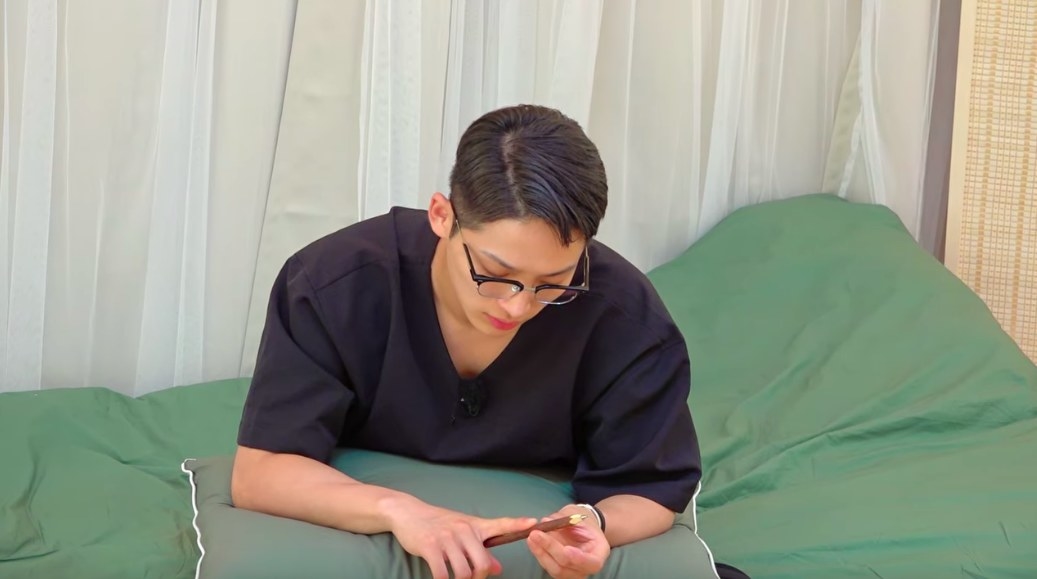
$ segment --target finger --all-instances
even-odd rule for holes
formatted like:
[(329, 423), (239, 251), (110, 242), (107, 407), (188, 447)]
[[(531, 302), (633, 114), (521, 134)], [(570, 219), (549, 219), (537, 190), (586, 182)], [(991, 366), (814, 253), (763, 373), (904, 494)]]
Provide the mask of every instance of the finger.
[(450, 544), (444, 549), (455, 579), (469, 579), (472, 575), (471, 567), (461, 548), (456, 544)]
[(481, 535), (479, 539), (485, 539), (492, 536), (513, 532), (523, 531), (536, 524), (537, 520), (531, 517), (515, 518), (507, 518), (487, 519), (480, 526)]
[(527, 544), (532, 554), (543, 569), (552, 577), (558, 579), (562, 573), (562, 568), (547, 551), (538, 535), (543, 535), (543, 533), (533, 533), (527, 540)]
[(572, 545), (565, 545), (548, 534), (536, 532), (537, 538), (534, 539), (562, 570), (584, 575), (598, 571), (601, 565), (597, 557), (587, 553)]
[(441, 553), (437, 551), (428, 555), (422, 555), (422, 557), (429, 566), (433, 579), (449, 579), (446, 563)]
[(577, 550), (579, 554), (571, 553), (572, 560), (581, 562), (576, 565), (586, 572), (596, 573), (602, 567), (610, 552), (609, 544), (603, 533), (595, 526), (587, 527), (580, 525), (562, 530), (564, 542), (569, 548)]
[(603, 565), (598, 556), (584, 551), (572, 545), (563, 547), (569, 562), (567, 568), (581, 575), (586, 575), (598, 572)]
[(473, 533), (465, 535), (461, 537), (462, 546), (469, 562), (471, 566), (472, 574), (473, 579), (484, 579), (490, 574), (499, 574), (501, 566), (498, 560), (492, 556), (489, 552), (483, 545), (481, 540)]
[(570, 553), (566, 551), (564, 544), (560, 542), (555, 538), (545, 533), (537, 533), (540, 537), (538, 540), (545, 550), (561, 567), (566, 568), (570, 567), (572, 557)]
[(609, 558), (609, 542), (602, 531), (595, 526), (587, 527), (577, 525), (563, 530), (566, 535), (564, 539), (565, 550), (568, 554), (572, 562), (571, 567), (578, 570), (585, 575), (597, 573), (605, 566), (605, 560)]

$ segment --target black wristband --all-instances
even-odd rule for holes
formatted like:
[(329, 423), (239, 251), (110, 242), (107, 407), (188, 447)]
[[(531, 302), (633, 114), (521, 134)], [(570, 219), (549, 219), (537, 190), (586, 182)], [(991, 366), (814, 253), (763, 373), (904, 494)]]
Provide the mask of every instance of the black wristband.
[(596, 512), (599, 518), (601, 531), (604, 532), (606, 528), (606, 520), (604, 515), (602, 511), (594, 505), (590, 505), (592, 509)]

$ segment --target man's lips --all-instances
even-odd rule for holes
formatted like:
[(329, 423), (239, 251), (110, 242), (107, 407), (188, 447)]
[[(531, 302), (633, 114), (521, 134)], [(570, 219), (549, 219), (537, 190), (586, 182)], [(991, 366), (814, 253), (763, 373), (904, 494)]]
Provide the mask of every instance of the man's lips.
[(506, 322), (487, 314), (487, 317), (492, 325), (499, 330), (508, 330), (512, 329), (519, 324), (516, 322)]

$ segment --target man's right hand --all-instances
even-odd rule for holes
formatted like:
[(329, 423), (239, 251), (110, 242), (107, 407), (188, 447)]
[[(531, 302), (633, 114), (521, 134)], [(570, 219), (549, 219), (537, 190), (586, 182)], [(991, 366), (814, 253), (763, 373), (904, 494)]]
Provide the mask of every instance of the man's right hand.
[(483, 545), (483, 540), (496, 535), (524, 530), (538, 523), (536, 518), (507, 518), (487, 519), (476, 517), (430, 505), (412, 497), (396, 498), (385, 501), (384, 507), (391, 523), (391, 531), (401, 545), (408, 553), (423, 558), (430, 567), (434, 579), (445, 579), (449, 577), (447, 569), (448, 564), (456, 579), (484, 579), (491, 575), (499, 575), (502, 570), (501, 564)]

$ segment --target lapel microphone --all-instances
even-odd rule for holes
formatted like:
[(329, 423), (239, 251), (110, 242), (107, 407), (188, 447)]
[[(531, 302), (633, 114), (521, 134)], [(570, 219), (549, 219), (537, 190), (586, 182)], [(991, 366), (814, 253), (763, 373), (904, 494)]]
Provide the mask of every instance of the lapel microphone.
[(485, 386), (480, 378), (465, 380), (467, 379), (460, 379), (460, 393), (458, 402), (462, 410), (466, 416), (473, 418), (479, 415), (486, 402), (487, 395)]

